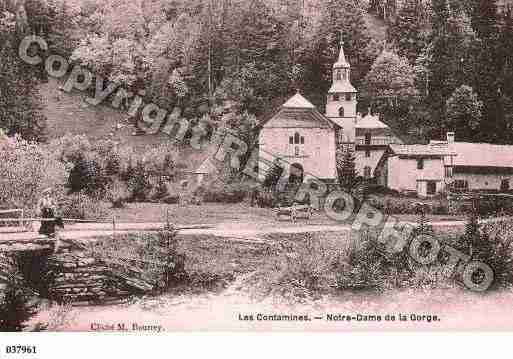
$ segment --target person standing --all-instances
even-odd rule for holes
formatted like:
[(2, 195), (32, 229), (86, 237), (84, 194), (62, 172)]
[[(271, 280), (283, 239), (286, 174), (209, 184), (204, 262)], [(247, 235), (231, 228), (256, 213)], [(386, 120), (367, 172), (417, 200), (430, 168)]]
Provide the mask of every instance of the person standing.
[(52, 195), (52, 190), (53, 189), (49, 188), (42, 191), (41, 198), (38, 200), (36, 213), (43, 219), (49, 219), (41, 221), (41, 225), (39, 230), (39, 234), (43, 234), (51, 237), (55, 236), (55, 220), (48, 220), (51, 219), (55, 219), (56, 211), (56, 203)]

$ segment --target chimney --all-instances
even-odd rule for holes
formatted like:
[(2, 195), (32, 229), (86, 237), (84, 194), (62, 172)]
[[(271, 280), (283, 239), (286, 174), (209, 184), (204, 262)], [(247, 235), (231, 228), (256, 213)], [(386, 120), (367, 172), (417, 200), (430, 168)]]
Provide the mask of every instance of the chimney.
[(449, 144), (453, 144), (455, 141), (455, 132), (447, 132), (447, 143)]

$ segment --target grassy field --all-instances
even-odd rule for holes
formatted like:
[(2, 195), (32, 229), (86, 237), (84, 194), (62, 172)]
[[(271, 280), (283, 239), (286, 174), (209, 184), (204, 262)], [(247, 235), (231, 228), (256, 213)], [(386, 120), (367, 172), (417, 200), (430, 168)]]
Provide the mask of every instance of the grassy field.
[[(167, 212), (169, 212), (170, 218), (173, 223), (193, 224), (196, 223), (218, 223), (235, 221), (237, 222), (260, 223), (276, 223), (285, 224), (290, 221), (285, 220), (277, 220), (274, 209), (265, 208), (251, 207), (246, 203), (233, 204), (205, 203), (201, 206), (191, 205), (164, 204), (156, 203), (128, 203), (125, 208), (119, 209), (111, 209), (110, 215), (114, 215), (119, 221), (131, 221), (136, 222), (141, 221), (156, 222), (165, 221)], [(312, 219), (308, 223), (311, 224), (336, 224), (337, 222), (326, 216), (322, 211), (314, 212)], [(431, 222), (465, 220), (465, 216), (435, 215), (428, 215), (427, 217)], [(393, 215), (399, 220), (404, 221), (415, 222), (419, 217), (415, 215)], [(297, 223), (307, 223), (304, 219)]]

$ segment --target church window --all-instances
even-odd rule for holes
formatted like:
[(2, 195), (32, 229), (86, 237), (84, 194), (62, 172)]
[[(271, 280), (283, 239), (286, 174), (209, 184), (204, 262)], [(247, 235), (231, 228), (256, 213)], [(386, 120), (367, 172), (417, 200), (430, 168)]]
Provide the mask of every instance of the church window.
[(297, 145), (295, 148), (295, 156), (299, 156), (300, 154), (299, 148)]
[(348, 92), (345, 96), (346, 101), (351, 101), (351, 94), (349, 93)]
[(342, 73), (342, 77), (344, 81), (347, 79), (347, 74), (345, 70), (343, 70)]
[(339, 80), (340, 82), (342, 75), (340, 70), (336, 70), (335, 74), (336, 80)]
[(302, 135), (300, 138), (300, 143), (303, 144), (304, 144), (304, 138)]
[(299, 144), (300, 142), (300, 137), (299, 133), (296, 132), (294, 135), (294, 144)]
[(367, 166), (364, 169), (364, 178), (369, 179), (371, 176), (371, 167)]
[(289, 139), (289, 144), (293, 144), (294, 143), (294, 139), (293, 136), (290, 136)]
[(342, 106), (339, 110), (339, 117), (344, 117), (344, 109)]
[(419, 170), (423, 170), (424, 168), (424, 159), (422, 158), (418, 159), (417, 160), (417, 169)]

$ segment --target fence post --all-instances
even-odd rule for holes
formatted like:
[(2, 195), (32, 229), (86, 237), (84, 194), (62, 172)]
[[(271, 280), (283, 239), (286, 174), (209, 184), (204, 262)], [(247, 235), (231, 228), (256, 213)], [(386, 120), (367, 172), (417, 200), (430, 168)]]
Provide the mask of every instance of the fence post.
[(113, 235), (113, 240), (115, 239), (116, 225), (115, 220), (115, 216), (112, 217), (113, 232), (112, 237)]

